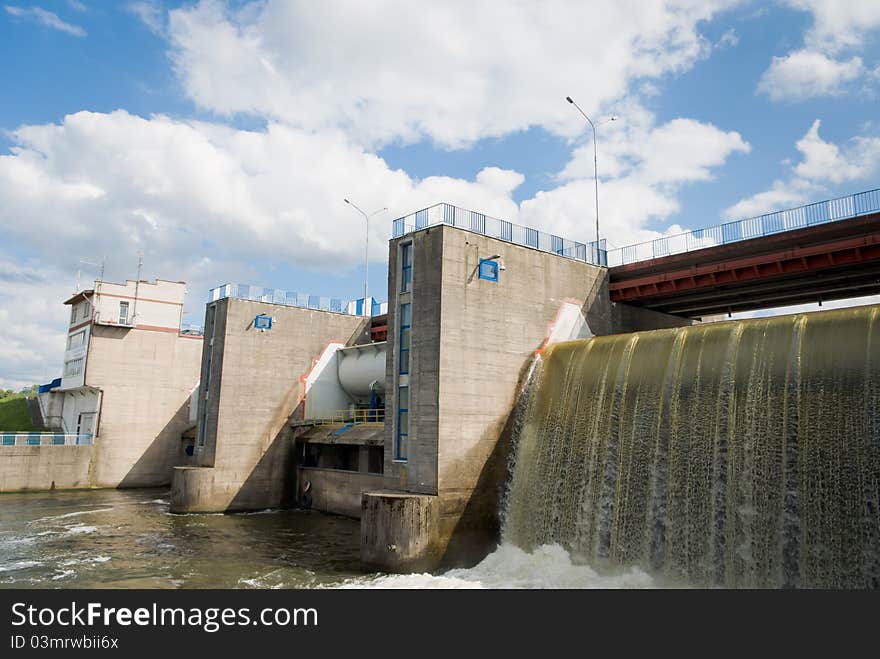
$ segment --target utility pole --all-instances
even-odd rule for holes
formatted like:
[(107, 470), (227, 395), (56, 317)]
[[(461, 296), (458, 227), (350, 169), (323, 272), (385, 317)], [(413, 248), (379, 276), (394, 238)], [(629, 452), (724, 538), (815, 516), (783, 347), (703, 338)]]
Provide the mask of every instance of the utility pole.
[(364, 217), (366, 224), (365, 251), (364, 295), (364, 307), (365, 315), (372, 315), (372, 308), (368, 312), (366, 309), (369, 297), (368, 286), (369, 248), (369, 221), (371, 217), (388, 210), (388, 208), (384, 207), (369, 214), (364, 211), (353, 202), (346, 198), (343, 200), (358, 211)]
[[(596, 242), (596, 257), (597, 265), (601, 265), (600, 248), (599, 213), (598, 180), (597, 149), (597, 138), (596, 127), (594, 123), (591, 119), (569, 95), (565, 98), (569, 103), (575, 106), (580, 113), (588, 121), (593, 133), (594, 157), (594, 175), (595, 197)], [(616, 120), (617, 116), (613, 116), (603, 123)]]
[(143, 254), (140, 250), (137, 252), (138, 258), (137, 276), (132, 312), (132, 316), (129, 322), (133, 327), (136, 323), (137, 313), (136, 314), (139, 286), (141, 277), (143, 262)]

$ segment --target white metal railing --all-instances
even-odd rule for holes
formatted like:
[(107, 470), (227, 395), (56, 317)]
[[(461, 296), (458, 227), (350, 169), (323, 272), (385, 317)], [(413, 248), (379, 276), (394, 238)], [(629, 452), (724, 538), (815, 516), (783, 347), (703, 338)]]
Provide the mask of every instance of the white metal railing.
[(821, 224), (843, 220), (880, 211), (880, 188), (846, 196), (779, 211), (674, 235), (664, 236), (653, 240), (609, 250), (607, 256), (609, 267), (650, 260), (710, 247), (727, 244)]
[(60, 446), (93, 445), (93, 433), (38, 432), (0, 432), (0, 446)]
[(412, 232), (436, 225), (444, 224), (522, 246), (597, 265), (606, 265), (607, 259), (604, 239), (600, 242), (598, 250), (595, 241), (587, 244), (568, 239), (471, 210), (463, 209), (447, 203), (440, 203), (394, 220), (392, 226), (392, 237), (397, 238)]
[[(313, 295), (280, 289), (233, 283), (228, 283), (209, 290), (208, 303), (224, 298), (234, 298), (286, 306), (300, 307), (305, 309), (320, 310), (350, 315), (361, 316), (365, 315), (364, 303), (363, 299), (351, 300)], [(382, 307), (375, 299), (371, 298), (370, 316), (383, 314)]]

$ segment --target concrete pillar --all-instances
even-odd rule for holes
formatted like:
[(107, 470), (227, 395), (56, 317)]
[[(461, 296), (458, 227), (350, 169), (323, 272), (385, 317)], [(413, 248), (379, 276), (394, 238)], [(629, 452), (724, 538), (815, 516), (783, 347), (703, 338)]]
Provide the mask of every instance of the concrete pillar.
[(210, 467), (197, 467), (183, 466), (174, 468), (172, 476), (170, 513), (215, 512), (223, 508), (214, 499), (214, 484), (215, 470)]
[(365, 492), (362, 496), (361, 519), (361, 562), (365, 569), (385, 572), (404, 573), (428, 571), (436, 567), (444, 553), (440, 537), (440, 509), (438, 496), (387, 492)]
[(361, 473), (369, 473), (369, 446), (364, 445), (359, 447), (359, 456), (358, 454), (359, 462), (358, 471)]

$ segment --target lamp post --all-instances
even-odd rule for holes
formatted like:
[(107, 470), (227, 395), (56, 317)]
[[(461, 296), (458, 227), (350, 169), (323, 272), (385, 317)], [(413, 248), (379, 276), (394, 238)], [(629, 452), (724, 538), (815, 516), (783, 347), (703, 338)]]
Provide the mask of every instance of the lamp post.
[[(597, 147), (597, 137), (595, 124), (591, 119), (569, 95), (565, 98), (569, 103), (575, 106), (580, 113), (588, 122), (593, 132), (594, 154), (594, 175), (595, 195), (596, 217), (596, 253), (597, 261), (601, 261), (600, 252), (599, 213), (598, 184)], [(613, 116), (605, 122), (614, 121), (618, 118)], [(596, 264), (601, 266), (601, 263)]]
[[(388, 208), (384, 207), (369, 214), (364, 211), (353, 202), (346, 198), (343, 200), (350, 205), (363, 215), (366, 223), (365, 249), (364, 300), (364, 307), (365, 313), (369, 298), (368, 289), (368, 277), (369, 233), (369, 221), (371, 217), (388, 210)], [(364, 315), (371, 315), (372, 308), (369, 313)]]

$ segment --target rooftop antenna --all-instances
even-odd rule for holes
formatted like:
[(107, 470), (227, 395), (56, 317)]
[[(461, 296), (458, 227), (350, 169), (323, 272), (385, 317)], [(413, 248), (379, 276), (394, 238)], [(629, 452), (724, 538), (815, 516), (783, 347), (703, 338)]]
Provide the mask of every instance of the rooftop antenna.
[(143, 262), (143, 252), (139, 250), (137, 253), (138, 257), (137, 277), (136, 282), (131, 320), (130, 323), (133, 327), (136, 323), (138, 294), (141, 277)]
[[(81, 258), (79, 263), (99, 268), (99, 277), (95, 282), (94, 295), (95, 299), (92, 305), (93, 312), (99, 308), (97, 299), (100, 293), (100, 286), (103, 281), (105, 272), (106, 254), (99, 264)], [(77, 279), (76, 292), (79, 293), (80, 285), (80, 271), (78, 268), (77, 275)]]

